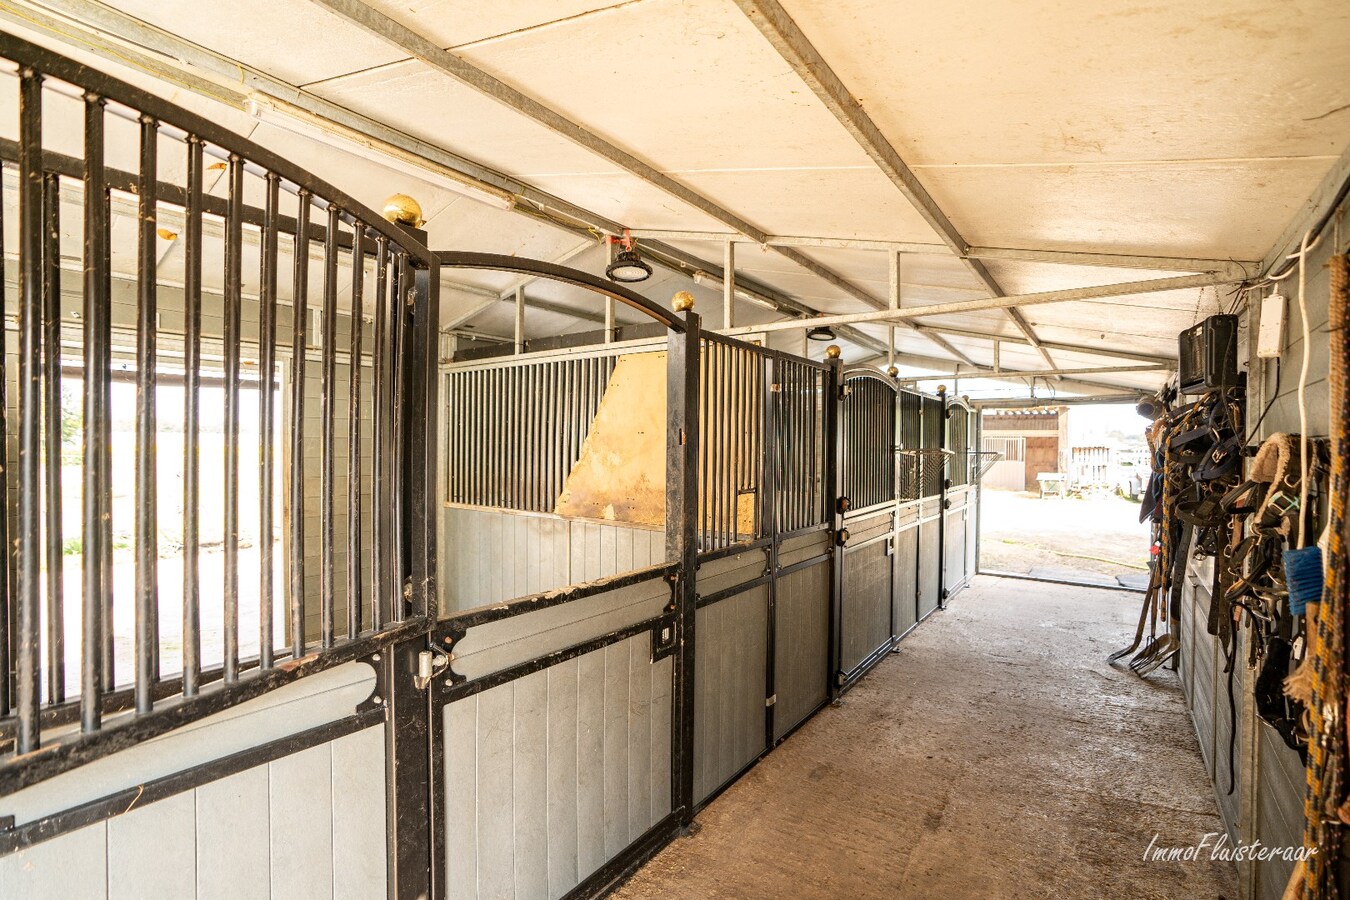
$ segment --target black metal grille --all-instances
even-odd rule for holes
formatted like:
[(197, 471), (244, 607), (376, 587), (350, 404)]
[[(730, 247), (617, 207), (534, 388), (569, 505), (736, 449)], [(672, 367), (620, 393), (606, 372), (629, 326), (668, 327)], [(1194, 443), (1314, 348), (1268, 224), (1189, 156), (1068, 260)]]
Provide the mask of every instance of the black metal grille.
[(901, 390), (898, 394), (899, 420), (898, 425), (899, 441), (897, 457), (898, 463), (898, 500), (914, 500), (922, 496), (922, 486), (920, 482), (920, 449), (922, 445), (922, 399), (920, 395), (911, 391)]
[(700, 351), (700, 409), (699, 546), (702, 551), (718, 549), (742, 541), (757, 539), (762, 532), (764, 401), (767, 360), (760, 348), (708, 333), (702, 337)]
[(973, 460), (970, 451), (972, 417), (969, 409), (961, 403), (954, 403), (948, 407), (947, 432), (947, 448), (951, 451), (948, 468), (948, 476), (953, 486), (964, 486), (971, 482), (971, 468)]
[[(277, 668), (279, 656), (298, 661), (406, 618), (402, 585), (409, 566), (405, 500), (425, 451), (403, 444), (399, 421), (427, 398), (415, 365), (428, 351), (412, 344), (405, 322), (428, 297), (414, 293), (414, 268), (435, 264), (420, 243), (343, 194), (216, 126), (138, 90), (7, 36), (0, 54), (15, 64), (0, 86), (18, 93), (18, 132), (0, 141), (0, 160), (19, 186), (0, 189), (0, 215), (17, 214), (18, 293), (3, 296), (4, 316), (18, 319), (18, 358), (2, 362), (17, 375), (17, 403), (0, 395), (0, 415), (12, 458), (0, 483), (0, 540), (16, 549), (0, 568), (0, 735), (21, 755), (42, 747), (45, 727), (81, 723), (54, 740), (65, 748), (114, 726), (104, 717), (126, 710), (117, 727), (148, 716), (167, 700), (193, 701), (209, 690), (213, 709), (245, 695), (231, 690), (261, 673), (285, 679), (298, 667)], [(43, 137), (82, 132), (82, 158), (45, 149)], [(107, 167), (107, 147), (137, 146), (135, 172)], [(70, 485), (79, 484), (79, 526), (63, 525)], [(65, 600), (72, 567), (78, 567), (79, 590)], [(276, 441), (279, 424), (290, 438), (283, 450)], [(289, 264), (291, 289), (278, 288)], [(63, 217), (76, 224), (63, 239)]]
[(774, 496), (776, 528), (779, 533), (788, 533), (820, 525), (826, 520), (823, 479), (824, 469), (824, 428), (826, 371), (816, 364), (788, 357), (774, 356), (772, 362), (774, 392), (777, 402), (772, 422), (773, 434), (770, 450), (774, 460)]
[(937, 496), (941, 493), (945, 467), (944, 455), (941, 451), (945, 426), (945, 411), (943, 401), (937, 397), (921, 397), (921, 440), (919, 462), (920, 496), (925, 497)]
[(849, 499), (851, 508), (859, 509), (894, 500), (896, 487), (896, 390), (891, 383), (871, 374), (860, 373), (847, 376), (845, 380), (842, 429), (844, 443), (843, 492)]

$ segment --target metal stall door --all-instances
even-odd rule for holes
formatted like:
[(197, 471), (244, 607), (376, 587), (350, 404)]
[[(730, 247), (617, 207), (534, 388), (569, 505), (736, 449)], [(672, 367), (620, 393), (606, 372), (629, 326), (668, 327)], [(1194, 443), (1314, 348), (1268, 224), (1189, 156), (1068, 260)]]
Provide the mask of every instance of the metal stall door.
[(837, 537), (842, 569), (840, 585), (836, 683), (841, 687), (853, 682), (890, 649), (895, 632), (893, 619), (896, 512), (895, 444), (896, 440), (896, 387), (893, 382), (872, 371), (845, 372), (840, 406), (842, 451), (840, 477), (844, 527)]
[(831, 570), (831, 536), (825, 507), (826, 397), (829, 373), (824, 365), (800, 358), (766, 351), (770, 367), (770, 380), (766, 477), (766, 508), (770, 537), (770, 653), (768, 722), (771, 741), (779, 742), (829, 700)]
[(895, 558), (892, 567), (894, 582), (893, 625), (897, 638), (905, 636), (917, 623), (919, 618), (920, 532), (921, 502), (920, 455), (918, 451), (922, 443), (921, 420), (921, 396), (914, 391), (901, 389), (897, 398), (897, 500)]
[(943, 451), (945, 404), (941, 397), (924, 395), (921, 399), (920, 439), (922, 443), (916, 455), (918, 465), (919, 503), (918, 615), (921, 620), (938, 608), (941, 601), (943, 556), (944, 470)]

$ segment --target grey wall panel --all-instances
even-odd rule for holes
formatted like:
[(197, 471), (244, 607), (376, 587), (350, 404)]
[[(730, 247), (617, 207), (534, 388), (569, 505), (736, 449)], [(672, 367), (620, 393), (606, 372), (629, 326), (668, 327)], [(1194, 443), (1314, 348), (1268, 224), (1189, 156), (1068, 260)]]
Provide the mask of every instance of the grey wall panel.
[(978, 522), (980, 513), (979, 502), (979, 488), (972, 488), (970, 494), (971, 500), (967, 507), (965, 558), (965, 573), (967, 580), (977, 573)]
[(108, 897), (131, 900), (148, 897), (190, 897), (196, 889), (195, 867), (196, 813), (193, 792), (182, 793), (108, 820)]
[(659, 616), (671, 597), (671, 586), (663, 578), (653, 578), (646, 581), (470, 628), (455, 650), (454, 671), (469, 678), (476, 678), (600, 636), (643, 620)]
[(700, 596), (707, 596), (748, 582), (765, 574), (768, 566), (768, 555), (765, 549), (755, 549), (709, 561), (699, 561), (697, 573), (697, 591)]
[(0, 858), (0, 897), (129, 898), (162, 897), (381, 897), (387, 894), (383, 724), (170, 796)]
[(965, 583), (966, 532), (966, 507), (947, 511), (945, 523), (943, 559), (944, 577), (943, 584), (945, 589), (953, 591)]
[[(1304, 820), (1302, 801), (1305, 784), (1305, 772), (1296, 752), (1288, 748), (1276, 731), (1262, 720), (1256, 723), (1260, 765), (1255, 778), (1256, 810), (1253, 836), (1265, 845), (1277, 847), (1296, 846), (1302, 843)], [(1268, 859), (1256, 865), (1256, 897), (1277, 900), (1282, 897), (1294, 863)]]
[(882, 514), (869, 514), (861, 518), (851, 519), (846, 522), (846, 527), (850, 534), (850, 543), (860, 543), (878, 535), (893, 530), (893, 513), (888, 509)]
[(332, 825), (334, 870), (333, 897), (339, 900), (378, 897), (386, 894), (387, 860), (386, 781), (384, 775), (384, 726), (375, 726), (338, 739), (330, 744), (332, 772), (331, 790), (333, 813)]
[(841, 671), (850, 673), (876, 650), (889, 642), (892, 635), (891, 621), (894, 583), (891, 565), (894, 558), (889, 552), (889, 540), (882, 540), (857, 549), (845, 549), (840, 623)]
[[(269, 806), (271, 834), (271, 888), (273, 897), (324, 899), (331, 896), (333, 879), (332, 804), (332, 764), (330, 747), (321, 745), (272, 762), (269, 766)], [(318, 827), (297, 827), (298, 822), (321, 823)], [(297, 819), (299, 810), (304, 810), (304, 820)]]
[(828, 664), (830, 567), (827, 561), (778, 578), (775, 587), (775, 635), (774, 690), (777, 698), (773, 708), (774, 738), (779, 739), (826, 701), (828, 688)]
[(919, 556), (918, 571), (919, 599), (918, 608), (920, 618), (927, 615), (937, 608), (939, 602), (940, 584), (939, 554), (940, 540), (939, 523), (935, 520), (923, 522), (919, 525)]
[(893, 619), (895, 634), (902, 635), (917, 622), (919, 531), (917, 525), (899, 530), (895, 538), (895, 554), (893, 566), (894, 583), (893, 594)]
[(274, 740), (304, 731), (349, 716), (374, 690), (375, 674), (365, 663), (350, 663), (300, 679), (255, 699), (39, 783), (4, 798), (0, 813), (13, 815), (20, 825), (223, 757)]
[(108, 849), (107, 822), (100, 822), (18, 851), (0, 858), (0, 897), (30, 900), (72, 900), (76, 898), (98, 898), (107, 896), (108, 878)]
[[(199, 900), (267, 896), (270, 890), (270, 824), (261, 812), (268, 809), (269, 775), (267, 766), (258, 766), (196, 789), (197, 821), (196, 860), (196, 887)], [(373, 729), (377, 735), (383, 729)]]
[(778, 563), (780, 567), (786, 567), (794, 564), (820, 555), (828, 551), (830, 547), (830, 537), (828, 531), (819, 531), (786, 540), (780, 546), (778, 552)]
[(696, 652), (695, 658), (694, 757), (696, 802), (707, 797), (765, 750), (767, 588), (761, 586), (698, 609), (695, 630)]
[(439, 588), (442, 616), (627, 572), (665, 561), (664, 530), (565, 518), (544, 514), (445, 505), (440, 520), (442, 575)]
[(671, 661), (650, 662), (650, 637), (644, 633), (445, 706), (447, 895), (454, 898), (561, 897), (669, 813)]

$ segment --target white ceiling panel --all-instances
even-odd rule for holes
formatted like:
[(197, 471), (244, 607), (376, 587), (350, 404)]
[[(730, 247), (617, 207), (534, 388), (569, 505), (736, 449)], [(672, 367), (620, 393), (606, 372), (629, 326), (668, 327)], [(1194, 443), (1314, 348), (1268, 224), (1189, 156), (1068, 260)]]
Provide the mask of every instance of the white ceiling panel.
[(508, 40), (530, 31), (555, 28), (574, 22), (586, 21), (592, 28), (613, 10), (633, 4), (639, 0), (514, 0), (508, 3), (487, 4), (473, 0), (365, 0), (367, 5), (445, 48), (463, 48), (465, 44), (498, 40)]
[(976, 245), (1240, 259), (1262, 258), (1331, 166), (1331, 159), (1315, 159), (1182, 164), (1061, 165), (1025, 167), (958, 167), (924, 170), (921, 176), (968, 241)]
[(786, 9), (910, 164), (952, 164), (1209, 159), (1338, 154), (1347, 142), (1345, 113), (1324, 115), (1350, 102), (1350, 85), (1345, 77), (1345, 53), (1350, 30), (1350, 6), (1340, 0), (1303, 0), (1297, 3), (1238, 0), (1169, 4), (1111, 0), (1089, 4), (979, 0), (956, 7), (945, 4), (907, 4), (901, 16), (888, 0), (837, 0), (828, 4), (785, 0)]
[(116, 8), (149, 24), (295, 84), (302, 84), (363, 68), (384, 64), (407, 56), (392, 45), (307, 0), (230, 0), (226, 2), (166, 2), (162, 0), (117, 0)]

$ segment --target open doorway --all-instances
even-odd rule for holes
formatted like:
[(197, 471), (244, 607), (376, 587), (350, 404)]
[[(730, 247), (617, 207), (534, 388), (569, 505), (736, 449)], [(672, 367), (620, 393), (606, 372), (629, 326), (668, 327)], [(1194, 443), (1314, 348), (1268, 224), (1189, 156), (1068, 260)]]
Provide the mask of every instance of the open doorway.
[(1150, 548), (1150, 526), (1139, 521), (1139, 506), (1152, 469), (1144, 436), (1144, 422), (1128, 404), (1048, 405), (1032, 409), (985, 410), (982, 419), (982, 450), (997, 455), (982, 481), (980, 552), (980, 571), (1014, 574), (1050, 580), (1142, 589), (1147, 585)]

